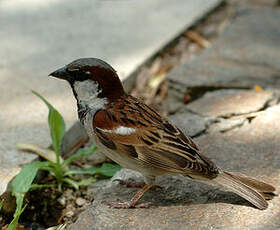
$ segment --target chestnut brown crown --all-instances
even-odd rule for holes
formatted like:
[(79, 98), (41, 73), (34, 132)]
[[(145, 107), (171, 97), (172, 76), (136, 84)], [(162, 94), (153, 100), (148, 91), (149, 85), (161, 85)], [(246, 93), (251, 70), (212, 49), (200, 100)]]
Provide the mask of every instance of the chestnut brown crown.
[(54, 77), (68, 81), (72, 87), (76, 81), (84, 81), (89, 80), (93, 81), (98, 84), (98, 87), (100, 91), (99, 97), (106, 97), (109, 101), (113, 101), (119, 98), (125, 94), (122, 84), (118, 76), (116, 71), (109, 64), (104, 61), (100, 59), (94, 58), (80, 58), (59, 69), (48, 75)]

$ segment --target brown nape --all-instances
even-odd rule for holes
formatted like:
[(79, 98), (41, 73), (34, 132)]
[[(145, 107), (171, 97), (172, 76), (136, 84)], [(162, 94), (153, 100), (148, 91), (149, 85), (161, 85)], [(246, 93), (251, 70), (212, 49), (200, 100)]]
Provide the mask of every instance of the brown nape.
[(101, 97), (105, 97), (111, 102), (116, 100), (122, 97), (125, 93), (121, 82), (116, 72), (114, 72), (110, 69), (104, 67), (98, 66), (86, 66), (84, 69), (91, 72), (92, 81), (93, 80), (98, 82), (100, 86), (101, 92), (99, 95)]

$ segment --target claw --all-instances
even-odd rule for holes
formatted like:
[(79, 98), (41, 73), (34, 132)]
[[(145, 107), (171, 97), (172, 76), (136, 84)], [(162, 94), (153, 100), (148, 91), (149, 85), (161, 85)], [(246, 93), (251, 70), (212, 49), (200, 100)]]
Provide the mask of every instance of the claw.
[(134, 208), (134, 206), (129, 202), (110, 202), (112, 203), (108, 203), (108, 206), (111, 208), (126, 209), (130, 208)]

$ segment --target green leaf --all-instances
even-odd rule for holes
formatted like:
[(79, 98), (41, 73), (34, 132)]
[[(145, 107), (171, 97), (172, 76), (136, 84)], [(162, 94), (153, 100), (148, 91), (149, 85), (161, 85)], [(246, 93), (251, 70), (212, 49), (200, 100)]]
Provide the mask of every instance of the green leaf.
[(63, 137), (65, 133), (65, 125), (64, 121), (62, 117), (57, 110), (50, 110), (49, 113), (49, 124), (53, 146), (54, 149), (57, 155), (59, 152)]
[(116, 164), (107, 163), (103, 163), (102, 166), (102, 167), (95, 169), (97, 170), (96, 173), (102, 175), (109, 177), (112, 177), (115, 173), (121, 169), (121, 166), (120, 166)]
[(63, 118), (57, 110), (44, 98), (41, 95), (34, 91), (32, 91), (33, 93), (34, 94), (40, 98), (47, 106), (49, 109), (48, 121), (49, 123), (50, 133), (52, 140), (53, 147), (55, 152), (57, 156), (57, 163), (59, 163), (59, 152), (63, 137), (65, 133), (65, 123)]
[(64, 161), (63, 166), (64, 167), (68, 165), (74, 160), (84, 157), (89, 156), (95, 151), (97, 150), (97, 146), (93, 145), (88, 148), (80, 148), (77, 153), (71, 156)]
[(55, 187), (55, 184), (32, 184), (30, 187), (30, 192), (32, 190), (36, 190), (44, 188), (50, 188)]
[(66, 171), (65, 174), (65, 176), (74, 175), (80, 175), (84, 174), (93, 175), (97, 172), (96, 171), (92, 166), (91, 168), (75, 169)]
[(18, 223), (18, 221), (20, 217), (20, 216), (23, 212), (25, 209), (27, 205), (27, 204), (20, 210), (19, 211), (14, 217), (11, 223), (9, 224), (8, 229), (9, 230), (15, 230)]
[(73, 187), (77, 190), (79, 189), (79, 186), (77, 182), (69, 178), (64, 178), (63, 180), (64, 182), (69, 184), (69, 185)]
[(93, 175), (97, 174), (109, 177), (112, 177), (115, 173), (121, 169), (121, 168), (119, 165), (107, 163), (103, 163), (101, 167), (93, 167), (82, 169), (74, 170), (70, 170), (65, 173), (65, 175), (69, 175), (74, 174), (72, 175), (82, 174), (86, 174)]
[[(48, 171), (51, 175), (55, 177), (58, 183), (58, 184), (63, 182), (62, 181), (64, 176), (65, 171), (63, 167), (62, 168), (62, 164), (59, 164), (48, 161), (46, 165), (43, 168), (42, 166), (42, 170), (44, 170)], [(68, 171), (68, 168), (67, 169)]]
[(76, 181), (69, 178), (64, 178), (63, 182), (64, 180), (64, 182), (69, 184), (70, 186), (76, 188), (74, 189), (78, 190), (80, 186), (87, 186), (93, 182), (96, 182), (97, 180), (96, 178), (90, 177), (90, 178), (79, 180), (81, 181)]
[(16, 218), (17, 215), (21, 212), (24, 199), (24, 197), (25, 193), (17, 193), (16, 195), (15, 193), (16, 201), (16, 210), (14, 214), (14, 218)]
[(96, 182), (98, 180), (96, 178), (92, 177), (84, 179), (83, 179), (77, 182), (77, 183), (79, 187), (82, 186), (87, 186), (91, 184), (92, 182)]
[(0, 203), (0, 211), (1, 211), (3, 204), (3, 200), (1, 200)]
[(16, 198), (17, 208), (15, 214), (15, 216), (19, 213), (22, 207), (24, 197), (25, 193), (29, 191), (31, 185), (36, 175), (38, 170), (46, 165), (49, 162), (45, 162), (36, 161), (29, 163), (24, 165), (24, 166), (20, 172), (20, 173), (16, 175), (11, 184), (12, 195), (17, 197)]
[(12, 192), (13, 194), (20, 193), (27, 193), (36, 175), (38, 170), (43, 167), (47, 165), (48, 162), (34, 161), (33, 162), (26, 164), (23, 167), (19, 174), (16, 175), (11, 184)]

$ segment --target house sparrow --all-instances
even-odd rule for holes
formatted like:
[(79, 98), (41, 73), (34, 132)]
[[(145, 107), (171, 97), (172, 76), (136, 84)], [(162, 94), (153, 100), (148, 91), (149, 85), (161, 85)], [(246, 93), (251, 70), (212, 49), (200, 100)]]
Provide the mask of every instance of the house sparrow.
[(144, 187), (128, 202), (116, 202), (110, 206), (117, 208), (145, 207), (145, 204), (137, 204), (142, 195), (153, 186), (156, 176), (163, 175), (173, 175), (180, 174), (194, 180), (197, 180), (215, 185), (219, 185), (241, 196), (260, 209), (266, 209), (268, 206), (266, 199), (272, 198), (275, 188), (268, 184), (244, 175), (225, 171), (220, 168), (206, 156), (202, 154), (193, 140), (151, 108), (136, 98), (127, 94), (124, 90), (121, 82), (115, 70), (108, 64), (100, 59), (92, 58), (83, 58), (74, 61), (50, 74), (51, 76), (65, 80), (69, 82), (77, 102), (79, 119), (84, 126), (90, 138), (93, 138), (96, 144), (104, 151), (105, 155), (123, 167), (140, 172), (144, 177), (145, 183)]

